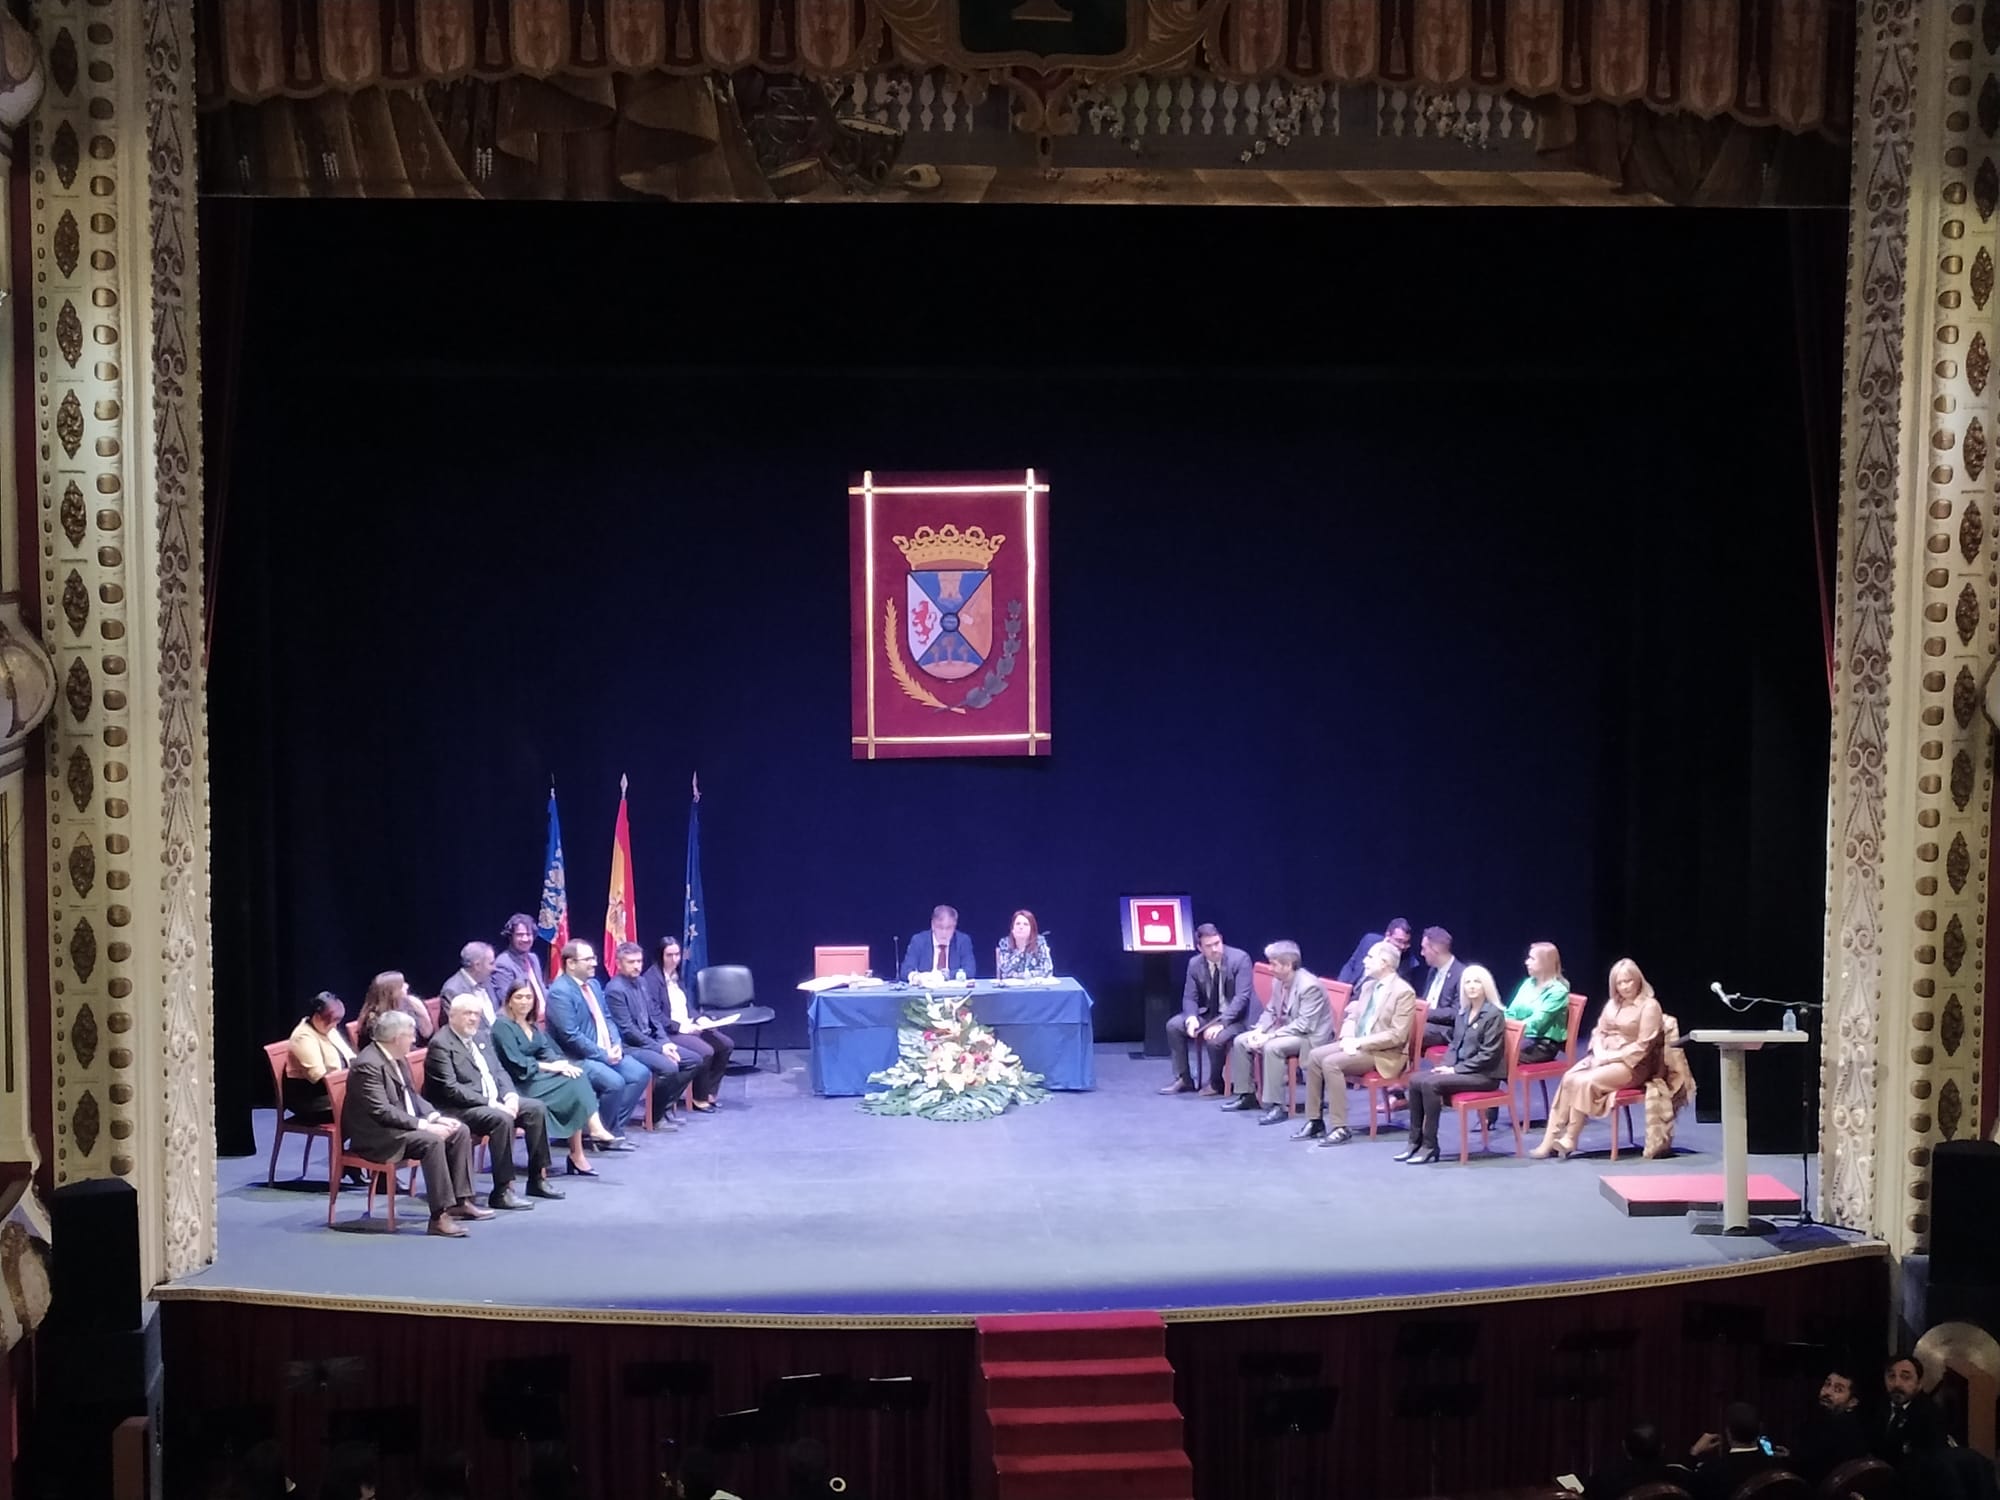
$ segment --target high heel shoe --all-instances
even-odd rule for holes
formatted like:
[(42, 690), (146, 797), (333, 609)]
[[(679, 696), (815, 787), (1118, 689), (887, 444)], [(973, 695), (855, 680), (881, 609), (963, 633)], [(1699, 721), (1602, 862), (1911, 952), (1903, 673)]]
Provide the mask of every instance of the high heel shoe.
[(573, 1162), (566, 1159), (564, 1164), (565, 1168), (565, 1175), (572, 1176), (597, 1177), (601, 1175), (596, 1169), (588, 1167), (580, 1167)]
[(1408, 1165), (1426, 1165), (1434, 1163), (1439, 1160), (1439, 1148), (1426, 1146), (1407, 1158)]

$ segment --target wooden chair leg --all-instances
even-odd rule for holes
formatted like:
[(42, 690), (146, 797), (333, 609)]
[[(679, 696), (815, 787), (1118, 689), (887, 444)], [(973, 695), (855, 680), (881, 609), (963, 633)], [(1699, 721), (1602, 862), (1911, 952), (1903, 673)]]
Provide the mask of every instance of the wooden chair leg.
[(274, 1121), (274, 1134), (267, 1173), (267, 1187), (275, 1184), (275, 1170), (279, 1149), (282, 1142), (284, 1132), (282, 1128), (282, 1107), (278, 1113), (278, 1119)]
[(304, 1138), (300, 1175), (302, 1179), (308, 1175), (311, 1149), (314, 1142), (317, 1137), (316, 1133), (307, 1133)]
[(338, 1196), (343, 1172), (342, 1163), (342, 1155), (339, 1149), (331, 1148), (329, 1159), (329, 1192), (327, 1216), (327, 1227), (331, 1227), (335, 1224)]
[[(1609, 1160), (1614, 1163), (1619, 1159), (1619, 1140), (1618, 1119), (1614, 1110), (1607, 1120), (1610, 1138), (1610, 1153)], [(1579, 1124), (1578, 1129), (1579, 1136), (1583, 1127)]]

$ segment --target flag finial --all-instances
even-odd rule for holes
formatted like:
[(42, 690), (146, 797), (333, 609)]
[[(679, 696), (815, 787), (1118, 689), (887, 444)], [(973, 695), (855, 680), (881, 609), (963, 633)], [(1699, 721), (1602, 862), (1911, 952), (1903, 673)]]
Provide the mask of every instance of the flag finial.
[(626, 794), (628, 787), (628, 781), (625, 775), (621, 774), (620, 782), (621, 798)]
[(691, 777), (692, 793), (693, 801), (697, 803), (701, 800), (701, 794), (699, 789), (698, 776), (698, 772)]

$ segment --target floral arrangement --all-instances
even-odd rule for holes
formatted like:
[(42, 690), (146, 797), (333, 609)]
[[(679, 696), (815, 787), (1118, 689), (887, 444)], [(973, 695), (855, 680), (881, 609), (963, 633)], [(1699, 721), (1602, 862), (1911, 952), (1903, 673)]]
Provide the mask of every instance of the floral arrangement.
[(908, 1002), (898, 1036), (899, 1060), (889, 1068), (870, 1075), (870, 1082), (885, 1085), (887, 1092), (866, 1095), (860, 1107), (872, 1113), (956, 1121), (999, 1117), (1012, 1105), (1038, 1103), (1048, 1097), (1041, 1075), (1027, 1072), (1016, 1054), (987, 1028), (974, 1022), (970, 1008), (960, 1000), (928, 996)]

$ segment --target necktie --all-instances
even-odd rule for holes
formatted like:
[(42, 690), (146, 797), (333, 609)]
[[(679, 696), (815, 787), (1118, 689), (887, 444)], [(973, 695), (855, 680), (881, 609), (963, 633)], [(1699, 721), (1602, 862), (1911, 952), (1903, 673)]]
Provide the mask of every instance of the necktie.
[(1222, 999), (1220, 969), (1219, 964), (1211, 963), (1211, 992), (1215, 1010), (1219, 1011)]
[(419, 1116), (410, 1085), (407, 1063), (398, 1058), (395, 1062), (398, 1081), (403, 1099), (403, 1105), (406, 1112), (413, 1116)]
[(1370, 981), (1368, 997), (1364, 1005), (1361, 1018), (1357, 1029), (1359, 1034), (1365, 1034), (1372, 1030), (1372, 1022), (1374, 1018), (1376, 1003), (1380, 990), (1380, 981)]
[(609, 1050), (610, 1041), (603, 1013), (589, 983), (585, 982), (580, 986), (594, 1022), (597, 1045), (602, 1050)]
[(498, 1092), (493, 1078), (480, 1049), (477, 1045), (468, 1042), (467, 1044), (482, 1080), (482, 1089), (485, 1101), (489, 1105), (497, 1102)]
[(934, 967), (937, 972), (942, 973), (946, 971), (947, 957), (948, 959), (946, 945), (939, 941), (936, 945)]
[(1442, 967), (1433, 971), (1433, 979), (1427, 995), (1427, 1004), (1435, 1006), (1443, 984), (1446, 972)]

